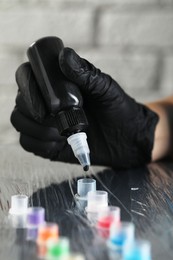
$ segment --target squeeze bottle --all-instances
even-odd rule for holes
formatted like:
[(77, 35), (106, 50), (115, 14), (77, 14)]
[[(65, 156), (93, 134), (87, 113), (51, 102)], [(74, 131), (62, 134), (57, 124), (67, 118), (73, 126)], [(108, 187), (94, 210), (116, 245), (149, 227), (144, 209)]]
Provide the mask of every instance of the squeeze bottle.
[(88, 122), (85, 113), (83, 109), (83, 99), (79, 89), (75, 84), (71, 82), (65, 77), (61, 71), (59, 64), (59, 53), (63, 50), (64, 46), (62, 40), (56, 37), (45, 37), (38, 40), (32, 43), (28, 49), (27, 53), (33, 72), (42, 94), (47, 107), (50, 113), (55, 119), (58, 131), (59, 131), (60, 135), (67, 137), (67, 142), (70, 144), (75, 156), (79, 161), (85, 171), (88, 171), (90, 164), (90, 153), (87, 141), (87, 137), (84, 131), (88, 127)]

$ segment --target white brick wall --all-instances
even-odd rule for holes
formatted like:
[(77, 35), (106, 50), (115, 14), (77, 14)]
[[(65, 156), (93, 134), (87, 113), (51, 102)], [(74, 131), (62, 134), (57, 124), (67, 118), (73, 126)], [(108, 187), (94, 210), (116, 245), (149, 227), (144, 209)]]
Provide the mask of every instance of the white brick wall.
[(111, 9), (107, 11), (101, 13), (99, 24), (98, 44), (107, 46), (116, 44), (119, 45), (149, 46), (160, 47), (168, 47), (173, 45), (173, 11), (169, 9), (165, 10), (155, 8), (150, 10), (144, 10), (135, 9), (131, 11), (120, 12), (116, 12), (116, 9), (114, 10)]
[(16, 142), (18, 139), (18, 134), (15, 130), (11, 125), (10, 120), (10, 115), (15, 103), (14, 97), (2, 97), (4, 98), (0, 98), (0, 107), (1, 105), (0, 114), (0, 144), (8, 144)]
[[(18, 52), (9, 50), (10, 49), (2, 48), (0, 51), (0, 87), (0, 93), (2, 98), (2, 95), (6, 95), (6, 92), (2, 92), (2, 88), (4, 88), (4, 86), (14, 85), (15, 81), (15, 72), (17, 67), (18, 67), (22, 60), (22, 57)], [(7, 94), (10, 95), (10, 93)]]
[(81, 56), (85, 57), (97, 67), (101, 69), (104, 72), (112, 76), (125, 90), (129, 92), (129, 93), (133, 91), (138, 93), (147, 92), (154, 87), (154, 84), (156, 76), (155, 73), (157, 65), (157, 57), (156, 55), (132, 53), (124, 53), (120, 50), (118, 51), (113, 48), (107, 48), (107, 50), (103, 49), (94, 49), (87, 52), (86, 51), (80, 52)]
[(82, 9), (78, 10), (64, 9), (49, 9), (41, 7), (42, 8), (37, 7), (33, 10), (30, 5), (27, 9), (24, 6), (20, 7), (16, 7), (12, 10), (0, 11), (0, 44), (4, 44), (8, 43), (14, 46), (25, 46), (26, 48), (35, 40), (42, 37), (49, 35), (57, 35), (70, 45), (76, 44), (80, 44), (86, 46), (91, 45), (92, 41), (93, 15), (91, 9), (87, 8), (83, 11)]
[(55, 35), (63, 39), (66, 46), (70, 46), (114, 78), (127, 92), (138, 100), (145, 101), (160, 98), (169, 95), (173, 92), (173, 0), (0, 0), (0, 104), (2, 108), (0, 111), (1, 124), (0, 131), (0, 143), (12, 142), (16, 140), (16, 134), (9, 121), (11, 110), (14, 105), (17, 87), (14, 78), (15, 71), (22, 61), (26, 61), (26, 50), (30, 43), (41, 37), (49, 35)]
[(163, 92), (163, 96), (165, 92), (167, 95), (171, 95), (172, 94), (173, 96), (173, 52), (171, 56), (171, 53), (170, 55), (165, 57), (163, 64), (163, 74), (161, 80), (161, 91)]

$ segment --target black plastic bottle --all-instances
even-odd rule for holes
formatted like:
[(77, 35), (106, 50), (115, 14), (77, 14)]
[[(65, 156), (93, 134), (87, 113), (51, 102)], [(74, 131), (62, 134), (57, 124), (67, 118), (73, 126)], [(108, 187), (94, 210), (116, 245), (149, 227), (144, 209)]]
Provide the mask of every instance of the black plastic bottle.
[(59, 64), (59, 54), (64, 47), (62, 40), (56, 37), (46, 37), (38, 40), (31, 44), (27, 52), (28, 57), (36, 79), (50, 114), (54, 116), (56, 121), (59, 132), (62, 136), (66, 136), (69, 144), (70, 144), (75, 156), (76, 156), (85, 171), (89, 170), (90, 162), (89, 149), (87, 141), (87, 137), (84, 131), (88, 125), (87, 119), (84, 112), (82, 108), (83, 104), (83, 100), (79, 88), (75, 84), (67, 80), (61, 71)]

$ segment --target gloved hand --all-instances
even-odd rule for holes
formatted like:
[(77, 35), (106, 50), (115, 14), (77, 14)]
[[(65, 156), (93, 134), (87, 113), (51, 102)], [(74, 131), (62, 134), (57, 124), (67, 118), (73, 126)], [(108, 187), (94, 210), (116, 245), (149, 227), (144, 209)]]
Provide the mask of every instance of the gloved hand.
[[(153, 145), (155, 128), (158, 121), (158, 116), (153, 112), (143, 105), (138, 103), (124, 92), (117, 82), (112, 79), (109, 75), (103, 73), (86, 60), (81, 58), (71, 48), (64, 48), (59, 55), (59, 64), (63, 74), (80, 88), (84, 101), (84, 109), (90, 125), (86, 131), (91, 154), (91, 163), (93, 164), (110, 166), (114, 168), (127, 168), (140, 166), (150, 162)], [(19, 91), (16, 100), (16, 106), (11, 116), (11, 121), (13, 125), (20, 133), (20, 143), (24, 149), (46, 158), (73, 163), (77, 161), (73, 154), (71, 148), (67, 143), (65, 138), (60, 136), (54, 122), (54, 120), (49, 114), (46, 108), (29, 63), (25, 63), (17, 70), (16, 79), (19, 87)]]

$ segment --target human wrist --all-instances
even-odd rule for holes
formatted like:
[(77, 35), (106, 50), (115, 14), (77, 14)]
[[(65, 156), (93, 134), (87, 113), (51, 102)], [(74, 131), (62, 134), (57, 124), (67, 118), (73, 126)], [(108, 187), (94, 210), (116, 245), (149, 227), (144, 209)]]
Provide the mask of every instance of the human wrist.
[(159, 115), (159, 123), (158, 123), (155, 131), (154, 144), (152, 154), (152, 161), (155, 161), (163, 158), (167, 156), (173, 155), (173, 134), (172, 136), (173, 130), (173, 97), (166, 99), (157, 101), (152, 103), (146, 104), (147, 108), (148, 107)]

